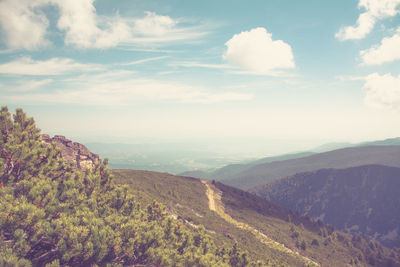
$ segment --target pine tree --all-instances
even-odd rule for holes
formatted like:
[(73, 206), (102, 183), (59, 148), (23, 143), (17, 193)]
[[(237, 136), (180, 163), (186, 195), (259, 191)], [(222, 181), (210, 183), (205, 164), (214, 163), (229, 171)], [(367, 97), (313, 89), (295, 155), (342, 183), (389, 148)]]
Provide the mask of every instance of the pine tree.
[(232, 249), (218, 249), (203, 228), (190, 229), (167, 215), (166, 209), (162, 204), (154, 202), (147, 207), (142, 207), (126, 187), (114, 184), (107, 160), (102, 163), (96, 164), (93, 169), (80, 170), (61, 158), (61, 153), (55, 144), (49, 145), (43, 142), (33, 119), (28, 117), (21, 109), (16, 109), (16, 114), (12, 117), (7, 108), (2, 106), (0, 116), (0, 266), (46, 266), (50, 267), (63, 266), (115, 266), (140, 264), (166, 266), (245, 266), (249, 264), (247, 254), (239, 250), (236, 244)]

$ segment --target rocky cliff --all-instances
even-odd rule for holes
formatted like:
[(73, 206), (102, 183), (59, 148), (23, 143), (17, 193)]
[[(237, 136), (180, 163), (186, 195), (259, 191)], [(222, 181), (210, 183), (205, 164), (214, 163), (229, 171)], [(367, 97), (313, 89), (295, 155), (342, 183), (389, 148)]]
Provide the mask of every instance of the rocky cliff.
[(76, 142), (73, 142), (64, 136), (60, 135), (56, 135), (52, 138), (46, 134), (42, 134), (42, 140), (47, 143), (55, 142), (57, 146), (61, 149), (62, 153), (62, 157), (69, 162), (74, 162), (79, 169), (93, 168), (95, 164), (101, 162), (100, 157), (96, 154), (92, 153), (88, 148), (81, 144)]

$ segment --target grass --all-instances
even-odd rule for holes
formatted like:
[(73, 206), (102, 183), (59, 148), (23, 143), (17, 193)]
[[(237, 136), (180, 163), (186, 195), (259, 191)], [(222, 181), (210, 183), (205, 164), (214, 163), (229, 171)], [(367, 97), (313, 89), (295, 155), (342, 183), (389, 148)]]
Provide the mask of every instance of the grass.
[[(353, 266), (349, 263), (358, 263), (358, 266), (369, 266), (368, 261), (369, 255), (366, 251), (367, 244), (364, 239), (354, 245), (350, 235), (338, 232), (333, 232), (328, 228), (271, 203), (259, 197), (244, 191), (227, 186), (217, 182), (213, 185), (216, 190), (222, 191), (221, 203), (227, 218), (209, 209), (209, 201), (206, 194), (206, 186), (198, 179), (148, 171), (126, 170), (113, 170), (115, 181), (122, 184), (127, 184), (131, 190), (143, 204), (149, 204), (155, 200), (164, 204), (171, 214), (175, 214), (191, 225), (203, 225), (210, 234), (217, 245), (227, 244), (232, 246), (236, 241), (239, 246), (249, 252), (249, 256), (253, 259), (268, 262), (270, 266), (307, 266), (299, 256), (285, 253), (277, 247), (269, 246), (259, 238), (262, 233), (290, 249), (314, 260), (324, 266)], [(382, 249), (381, 256), (386, 257), (389, 251)], [(300, 248), (304, 240), (305, 249)], [(261, 232), (254, 233), (254, 229)], [(374, 266), (387, 266), (382, 264)]]

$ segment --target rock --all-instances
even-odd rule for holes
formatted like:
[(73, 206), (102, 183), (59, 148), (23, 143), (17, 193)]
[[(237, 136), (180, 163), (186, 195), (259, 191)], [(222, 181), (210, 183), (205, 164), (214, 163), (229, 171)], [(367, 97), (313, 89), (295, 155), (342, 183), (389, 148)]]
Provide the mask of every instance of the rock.
[(56, 135), (52, 138), (47, 134), (42, 134), (41, 137), (43, 142), (50, 144), (53, 142), (61, 149), (62, 158), (69, 162), (74, 162), (79, 169), (93, 168), (95, 164), (101, 162), (99, 155), (93, 153), (85, 146), (79, 143), (71, 141), (64, 136), (60, 135)]

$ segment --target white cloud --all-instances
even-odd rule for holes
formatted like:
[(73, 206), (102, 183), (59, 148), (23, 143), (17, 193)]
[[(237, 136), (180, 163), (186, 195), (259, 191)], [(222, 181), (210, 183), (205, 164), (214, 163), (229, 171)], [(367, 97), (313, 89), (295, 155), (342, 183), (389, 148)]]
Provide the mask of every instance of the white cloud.
[(359, 17), (357, 21), (357, 26), (353, 27), (353, 26), (342, 27), (336, 34), (335, 37), (341, 40), (342, 41), (350, 39), (360, 39), (364, 38), (367, 34), (371, 32), (375, 24), (375, 18), (373, 17), (368, 13), (364, 13), (359, 16)]
[(20, 92), (24, 92), (41, 90), (42, 89), (49, 84), (50, 84), (54, 81), (51, 79), (40, 79), (36, 80), (34, 79), (32, 80), (19, 80), (14, 82), (16, 83), (12, 85), (10, 84), (2, 84), (0, 89), (7, 91)]
[(155, 61), (163, 59), (168, 58), (168, 56), (158, 56), (160, 57), (155, 57), (147, 58), (139, 60), (133, 61), (126, 63), (119, 64), (119, 65), (124, 66), (136, 65), (149, 62)]
[(38, 8), (46, 3), (46, 1), (34, 0), (4, 0), (0, 2), (0, 23), (2, 39), (9, 48), (14, 49), (21, 49), (34, 50), (49, 45), (50, 43), (45, 37), (47, 28), (49, 23), (44, 13)]
[(129, 39), (125, 40), (124, 44), (131, 45), (146, 45), (150, 44), (155, 45), (165, 43), (187, 40), (193, 40), (198, 39), (208, 34), (205, 25), (185, 26), (180, 26), (180, 20), (172, 18), (168, 16), (156, 14), (156, 13), (147, 11), (145, 13), (145, 17), (131, 20), (133, 24), (132, 31), (132, 35)]
[(22, 57), (18, 59), (7, 63), (0, 64), (0, 74), (27, 75), (59, 75), (71, 73), (75, 73), (85, 71), (97, 71), (102, 69), (102, 67), (98, 65), (92, 64), (85, 64), (79, 63), (71, 59), (67, 58), (54, 58), (47, 60), (43, 61), (35, 60), (29, 57)]
[(364, 100), (367, 105), (372, 107), (383, 108), (389, 108), (396, 109), (400, 108), (400, 75), (396, 77), (388, 74), (381, 75), (377, 73), (373, 73), (365, 77), (365, 83), (363, 87), (366, 95)]
[[(67, 1), (55, 1), (60, 10), (60, 16), (57, 25), (59, 29), (66, 31), (65, 42), (67, 44), (74, 45), (81, 48), (106, 48), (114, 46), (131, 35), (129, 26), (121, 20), (118, 16), (109, 18), (103, 18), (103, 20), (96, 14), (96, 10), (93, 4), (94, 0), (71, 0)], [(98, 25), (102, 24), (102, 28)]]
[(358, 6), (359, 9), (365, 9), (365, 12), (360, 15), (357, 21), (357, 26), (349, 26), (343, 27), (336, 33), (335, 37), (342, 41), (352, 39), (361, 39), (371, 32), (375, 25), (378, 20), (386, 18), (396, 16), (399, 12), (398, 7), (400, 4), (400, 0), (360, 0)]
[(0, 5), (0, 24), (2, 31), (3, 42), (11, 49), (25, 49), (32, 50), (46, 46), (52, 43), (45, 38), (48, 32), (49, 21), (43, 8), (50, 6), (58, 8), (57, 28), (65, 34), (64, 44), (86, 49), (91, 48), (104, 49), (121, 45), (129, 46), (146, 44), (158, 44), (191, 39), (198, 39), (207, 33), (201, 25), (189, 27), (179, 25), (179, 21), (167, 16), (157, 14), (153, 12), (146, 12), (144, 18), (122, 18), (117, 14), (106, 16), (99, 16), (94, 5), (94, 0), (70, 0), (66, 1), (52, 0), (1, 0)]
[(363, 81), (365, 80), (365, 76), (354, 76), (343, 75), (335, 77), (340, 81)]
[[(86, 74), (61, 80), (56, 83), (53, 82), (51, 91), (20, 94), (16, 95), (2, 96), (6, 101), (21, 103), (59, 103), (72, 104), (95, 105), (129, 105), (139, 101), (147, 100), (152, 101), (160, 100), (187, 103), (207, 104), (231, 101), (246, 101), (252, 99), (253, 95), (248, 93), (238, 93), (230, 91), (220, 91), (216, 92), (200, 86), (194, 86), (171, 81), (167, 81), (152, 79), (136, 78), (132, 78), (132, 72), (122, 71), (112, 71), (93, 74)], [(18, 86), (24, 88), (24, 83)]]
[(366, 50), (359, 51), (361, 58), (364, 65), (378, 65), (387, 62), (395, 61), (400, 59), (400, 27), (395, 35), (385, 38), (381, 41), (380, 45), (374, 46)]
[(234, 35), (230, 40), (225, 43), (227, 49), (223, 57), (232, 64), (238, 65), (246, 71), (257, 74), (269, 74), (273, 69), (295, 68), (295, 64), (291, 47), (290, 45), (281, 40), (272, 40), (272, 34), (268, 33), (266, 29), (260, 27)]
[(146, 16), (143, 18), (135, 20), (134, 31), (135, 33), (147, 36), (163, 36), (169, 33), (176, 25), (178, 23), (168, 16), (157, 15), (155, 12), (145, 12)]
[(41, 80), (31, 80), (23, 82), (24, 83), (20, 82), (20, 86), (16, 88), (19, 91), (33, 91), (38, 90), (49, 84), (53, 82), (53, 80), (51, 79), (43, 79)]
[(168, 65), (173, 66), (183, 67), (196, 68), (201, 68), (218, 69), (230, 69), (234, 68), (233, 66), (226, 64), (211, 64), (196, 62), (174, 62), (176, 63), (171, 63)]

